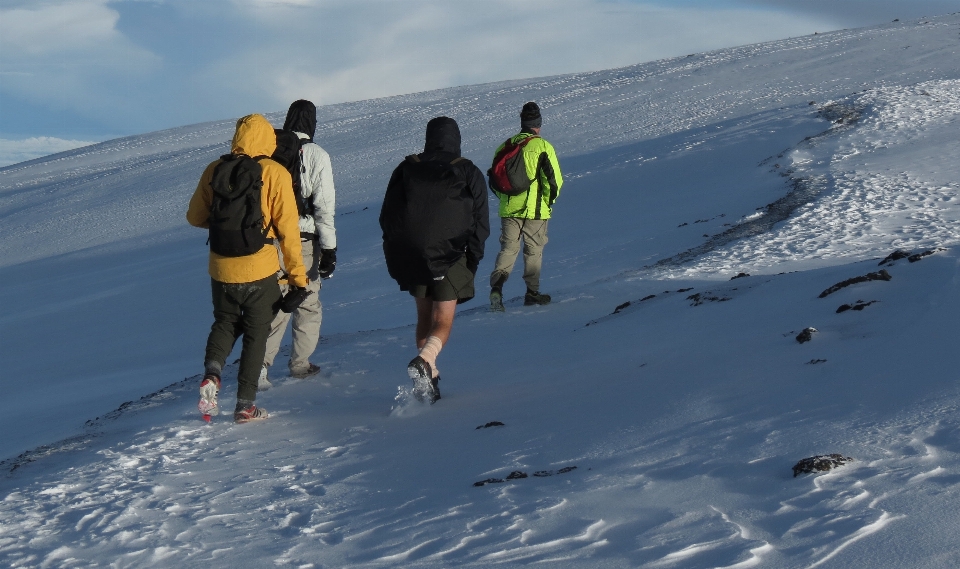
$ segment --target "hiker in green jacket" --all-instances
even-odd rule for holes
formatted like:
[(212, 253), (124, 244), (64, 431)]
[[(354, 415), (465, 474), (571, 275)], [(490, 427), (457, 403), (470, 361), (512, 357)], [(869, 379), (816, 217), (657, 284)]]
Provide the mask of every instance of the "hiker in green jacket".
[[(509, 140), (515, 144), (527, 138), (532, 138), (522, 148), (527, 175), (531, 182), (529, 191), (515, 196), (511, 196), (494, 191), (499, 200), (499, 215), (501, 219), (501, 249), (496, 259), (495, 266), (490, 278), (491, 287), (490, 300), (492, 310), (503, 311), (503, 286), (512, 270), (520, 249), (520, 241), (523, 240), (524, 280), (527, 286), (523, 305), (547, 305), (551, 299), (549, 295), (541, 293), (539, 288), (543, 248), (547, 242), (547, 225), (552, 213), (552, 208), (562, 185), (562, 177), (556, 154), (552, 145), (540, 136), (542, 121), (540, 109), (535, 102), (527, 102), (520, 111), (521, 131)], [(496, 152), (503, 148), (505, 141)]]

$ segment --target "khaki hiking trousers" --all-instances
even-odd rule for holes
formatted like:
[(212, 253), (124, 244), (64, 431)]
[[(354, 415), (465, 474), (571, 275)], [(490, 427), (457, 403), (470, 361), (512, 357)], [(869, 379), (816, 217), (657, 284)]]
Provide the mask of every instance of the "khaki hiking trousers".
[(542, 251), (548, 241), (547, 232), (548, 220), (541, 220), (505, 217), (501, 219), (500, 251), (497, 256), (494, 270), (491, 275), (490, 282), (492, 288), (500, 281), (505, 282), (512, 270), (520, 250), (520, 240), (523, 239), (523, 251), (524, 269), (523, 278), (529, 290), (539, 292), (540, 277), (542, 262)]
[[(290, 357), (288, 364), (291, 374), (305, 371), (310, 365), (309, 359), (315, 350), (319, 340), (322, 317), (322, 307), (319, 297), (321, 283), (317, 270), (320, 248), (316, 241), (301, 240), (303, 263), (306, 268), (309, 282), (307, 289), (311, 293), (303, 303), (291, 313), (278, 312), (272, 323), (266, 346), (266, 351), (263, 364), (266, 368), (272, 366), (277, 355), (288, 323), (292, 320), (292, 343)], [(285, 294), (288, 289), (288, 285), (281, 285), (281, 291)]]

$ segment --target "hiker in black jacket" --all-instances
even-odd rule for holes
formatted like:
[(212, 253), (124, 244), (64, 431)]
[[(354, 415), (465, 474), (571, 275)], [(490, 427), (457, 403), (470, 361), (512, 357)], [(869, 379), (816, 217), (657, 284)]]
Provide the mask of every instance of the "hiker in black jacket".
[(415, 297), (417, 309), (416, 341), (420, 353), (408, 364), (408, 374), (414, 383), (414, 395), (421, 400), (428, 398), (432, 403), (440, 398), (436, 358), (449, 338), (457, 305), (474, 297), (474, 277), (484, 253), (484, 243), (490, 232), (485, 179), (478, 167), (460, 155), (460, 132), (456, 121), (447, 117), (436, 117), (427, 124), (424, 153), (408, 156), (393, 172), (386, 191), (380, 215), (384, 253), (388, 271), (402, 289)]

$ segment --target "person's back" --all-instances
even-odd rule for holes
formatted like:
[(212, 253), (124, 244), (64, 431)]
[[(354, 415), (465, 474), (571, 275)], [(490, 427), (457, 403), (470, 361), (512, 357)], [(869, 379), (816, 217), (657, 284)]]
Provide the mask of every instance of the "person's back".
[(307, 298), (290, 314), (278, 313), (272, 324), (259, 381), (260, 390), (269, 388), (268, 370), (273, 364), (287, 325), (292, 320), (292, 339), (288, 369), (292, 377), (305, 378), (320, 372), (320, 367), (310, 361), (319, 341), (322, 318), (322, 305), (320, 299), (321, 279), (331, 279), (336, 266), (337, 244), (335, 226), (335, 191), (330, 156), (313, 140), (317, 126), (316, 107), (312, 102), (303, 99), (293, 102), (289, 107), (282, 130), (293, 133), (298, 137), (300, 153), (299, 191), (302, 208), (299, 223), (303, 264), (307, 268), (310, 284), (307, 288)]
[[(531, 181), (529, 190), (518, 195), (512, 196), (493, 191), (499, 199), (498, 216), (528, 219), (550, 219), (552, 215), (552, 207), (558, 196), (562, 182), (554, 146), (541, 136), (537, 127), (537, 132), (525, 129), (509, 139), (512, 144), (519, 144), (529, 139), (521, 149), (528, 177)], [(495, 154), (503, 148), (505, 142), (498, 147)]]
[[(256, 281), (276, 273), (279, 268), (279, 262), (271, 244), (272, 239), (297, 232), (297, 215), (289, 173), (281, 165), (269, 158), (276, 144), (273, 128), (263, 116), (254, 114), (239, 119), (231, 147), (231, 154), (257, 158), (262, 172), (261, 204), (267, 229), (267, 238), (271, 241), (251, 255), (232, 257), (223, 256), (211, 251), (209, 262), (210, 276), (219, 282), (232, 283), (243, 283)], [(213, 201), (213, 179), (216, 168), (223, 162), (222, 157), (207, 166), (189, 203), (187, 219), (191, 225), (202, 228), (209, 228), (210, 212)], [(302, 264), (292, 264), (292, 274), (297, 282), (305, 285), (306, 277)], [(291, 239), (285, 246), (284, 256), (299, 257), (299, 244)]]
[(273, 127), (260, 115), (250, 115), (239, 120), (231, 147), (231, 155), (213, 162), (206, 168), (190, 201), (186, 217), (190, 224), (202, 228), (210, 228), (215, 185), (225, 183), (216, 176), (219, 167), (236, 155), (254, 158), (261, 175), (260, 204), (262, 212), (262, 229), (267, 240), (262, 247), (250, 254), (231, 256), (210, 252), (209, 263), (214, 311), (214, 320), (207, 342), (204, 361), (204, 376), (201, 382), (199, 410), (207, 417), (219, 413), (218, 395), (223, 365), (240, 335), (244, 337), (238, 374), (237, 405), (233, 417), (238, 422), (266, 418), (266, 412), (255, 405), (258, 378), (270, 324), (281, 296), (276, 274), (281, 265), (271, 239), (277, 237), (290, 280), (295, 288), (306, 288), (308, 281), (301, 259), (297, 212), (290, 175), (283, 166), (268, 158), (277, 146)]
[(489, 234), (489, 225), (485, 183), (482, 172), (470, 161), (460, 156), (460, 132), (455, 120), (445, 117), (438, 117), (428, 122), (424, 152), (407, 157), (394, 171), (388, 184), (379, 220), (383, 234), (383, 248), (388, 271), (402, 289), (414, 296), (417, 308), (416, 342), (419, 353), (408, 365), (407, 371), (414, 384), (414, 395), (419, 399), (428, 398), (432, 403), (440, 399), (436, 358), (449, 339), (457, 304), (473, 298), (475, 273), (484, 253), (484, 243)]
[[(508, 195), (490, 188), (499, 199), (498, 213), (501, 219), (501, 248), (490, 277), (490, 304), (493, 311), (504, 311), (502, 299), (504, 285), (510, 274), (523, 242), (524, 268), (523, 278), (527, 288), (524, 298), (524, 305), (545, 305), (551, 301), (550, 295), (540, 293), (540, 279), (542, 264), (542, 251), (547, 242), (547, 227), (563, 182), (555, 150), (551, 144), (540, 136), (542, 121), (539, 105), (528, 101), (521, 110), (521, 131), (508, 140), (514, 145), (526, 141), (522, 149), (527, 175), (530, 180), (529, 190), (515, 195)], [(495, 157), (507, 143), (503, 142), (494, 153)]]
[(299, 219), (302, 233), (317, 241), (324, 254), (321, 259), (320, 266), (321, 278), (327, 278), (332, 274), (335, 264), (337, 244), (335, 225), (335, 190), (330, 156), (314, 139), (316, 132), (316, 107), (311, 101), (299, 100), (291, 104), (282, 129), (296, 133), (301, 139), (302, 164), (301, 179), (301, 194), (308, 204), (309, 211)]
[(388, 185), (380, 217), (388, 271), (404, 291), (440, 279), (460, 259), (464, 257), (468, 267), (475, 271), (483, 252), (483, 243), (489, 234), (489, 221), (482, 211), (487, 209), (483, 173), (469, 160), (460, 156), (460, 131), (452, 119), (440, 117), (429, 122), (424, 153), (409, 156), (396, 168)]

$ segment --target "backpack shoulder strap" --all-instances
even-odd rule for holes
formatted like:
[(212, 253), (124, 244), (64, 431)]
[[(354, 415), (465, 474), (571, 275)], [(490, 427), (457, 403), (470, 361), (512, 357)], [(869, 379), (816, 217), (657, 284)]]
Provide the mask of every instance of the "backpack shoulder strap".
[[(414, 163), (421, 163), (422, 161), (417, 153), (406, 157), (405, 160)], [(463, 161), (467, 161), (467, 159), (461, 156), (453, 159), (447, 164), (452, 165), (459, 163)]]

